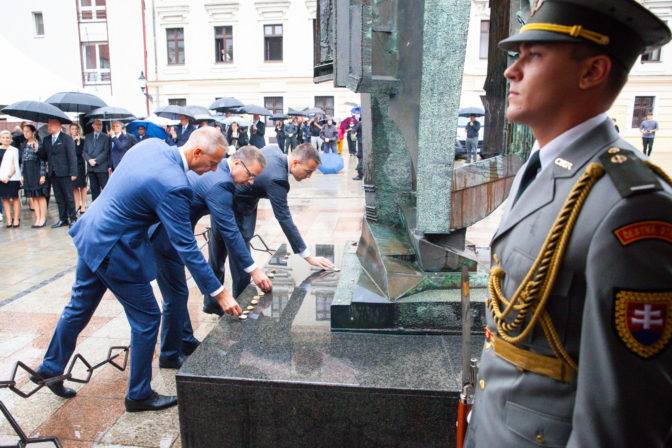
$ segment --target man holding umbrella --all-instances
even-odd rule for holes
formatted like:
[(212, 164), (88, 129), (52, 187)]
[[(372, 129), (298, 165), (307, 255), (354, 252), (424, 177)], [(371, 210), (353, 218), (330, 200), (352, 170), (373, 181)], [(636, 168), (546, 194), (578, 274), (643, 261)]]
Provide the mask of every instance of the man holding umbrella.
[(40, 148), (38, 154), (40, 158), (48, 162), (48, 175), (51, 181), (59, 212), (59, 220), (52, 228), (62, 227), (68, 225), (72, 226), (76, 222), (77, 218), (74, 200), (72, 183), (77, 177), (77, 168), (75, 146), (72, 137), (61, 132), (61, 122), (57, 119), (49, 119), (47, 124), (50, 135), (44, 139), (43, 144)]
[(470, 122), (465, 126), (466, 136), (467, 163), (471, 163), (473, 157), (473, 162), (477, 162), (478, 143), (479, 137), (479, 133), (481, 126), (480, 122), (476, 121), (476, 116), (473, 112), (470, 116)]

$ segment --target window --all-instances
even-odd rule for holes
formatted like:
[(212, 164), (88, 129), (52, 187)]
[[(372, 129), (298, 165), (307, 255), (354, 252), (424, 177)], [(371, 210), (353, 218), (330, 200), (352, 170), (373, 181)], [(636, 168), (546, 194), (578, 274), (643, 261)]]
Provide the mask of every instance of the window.
[(217, 26), (215, 29), (215, 52), (216, 50), (215, 58), (216, 62), (233, 62), (233, 45), (232, 26)]
[(35, 35), (38, 36), (43, 36), (44, 34), (44, 27), (43, 16), (42, 12), (32, 12), (33, 16), (35, 25)]
[(88, 43), (82, 44), (83, 76), (85, 85), (106, 84), (110, 84), (110, 68), (109, 47), (107, 43)]
[(106, 20), (106, 0), (79, 0), (80, 16), (80, 21), (85, 21)]
[(641, 63), (658, 62), (660, 62), (661, 49), (659, 48), (658, 48), (650, 52), (642, 54), (641, 59)]
[(646, 120), (646, 115), (653, 111), (654, 100), (654, 96), (636, 96), (635, 98), (632, 124), (632, 128), (639, 128), (642, 121)]
[(488, 59), (489, 38), (489, 34), (490, 20), (481, 20), (480, 29), (480, 37), (479, 58), (482, 59)]
[(282, 61), (283, 57), (283, 25), (264, 25), (264, 61)]
[[(283, 114), (283, 97), (264, 97), (264, 107), (269, 110), (274, 114)], [(267, 117), (265, 117), (265, 121), (267, 122)]]
[(186, 99), (184, 98), (172, 98), (168, 100), (169, 105), (182, 106), (186, 106)]
[(185, 64), (184, 43), (184, 28), (170, 28), (166, 29), (168, 65)]
[(315, 107), (322, 109), (326, 115), (333, 117), (334, 115), (334, 96), (315, 96)]

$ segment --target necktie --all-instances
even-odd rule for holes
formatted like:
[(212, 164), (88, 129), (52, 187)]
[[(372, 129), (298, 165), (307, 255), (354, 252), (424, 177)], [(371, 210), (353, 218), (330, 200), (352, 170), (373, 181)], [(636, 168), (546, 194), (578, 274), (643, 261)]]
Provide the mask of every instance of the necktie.
[(57, 139), (57, 137), (53, 136), (52, 137), (52, 145), (54, 145)]
[(98, 133), (94, 133), (94, 147), (97, 142), (98, 134)]
[(186, 128), (188, 127), (184, 126), (182, 128), (182, 134), (184, 134), (186, 130)]
[(532, 183), (541, 168), (540, 157), (539, 158), (540, 151), (536, 150), (530, 157), (528, 161), (519, 186), (514, 202), (515, 203), (522, 194), (527, 187)]

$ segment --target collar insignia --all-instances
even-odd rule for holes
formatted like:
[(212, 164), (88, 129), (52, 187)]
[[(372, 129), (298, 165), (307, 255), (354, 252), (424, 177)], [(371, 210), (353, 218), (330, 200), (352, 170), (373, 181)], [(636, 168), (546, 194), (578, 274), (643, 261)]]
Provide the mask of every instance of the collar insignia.
[(556, 158), (554, 163), (564, 169), (568, 170), (568, 171), (572, 169), (573, 165), (572, 163), (568, 161), (561, 158)]

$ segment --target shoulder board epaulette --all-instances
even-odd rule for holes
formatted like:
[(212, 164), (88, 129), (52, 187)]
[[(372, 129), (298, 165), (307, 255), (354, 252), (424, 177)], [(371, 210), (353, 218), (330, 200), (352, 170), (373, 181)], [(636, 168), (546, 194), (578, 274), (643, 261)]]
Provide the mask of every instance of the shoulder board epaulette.
[(628, 197), (633, 195), (661, 190), (662, 187), (655, 173), (645, 164), (643, 160), (636, 156), (632, 151), (615, 147), (611, 147), (599, 157), (604, 168), (622, 197)]

